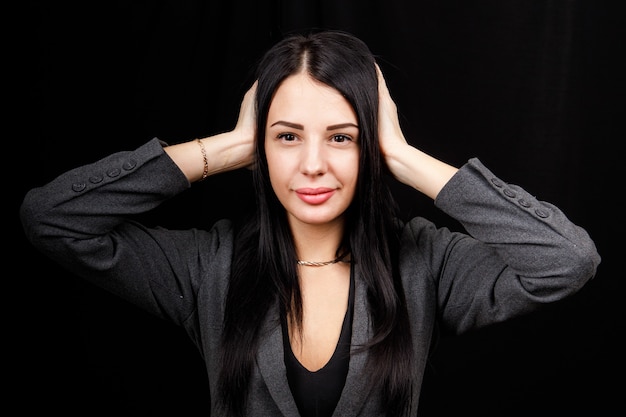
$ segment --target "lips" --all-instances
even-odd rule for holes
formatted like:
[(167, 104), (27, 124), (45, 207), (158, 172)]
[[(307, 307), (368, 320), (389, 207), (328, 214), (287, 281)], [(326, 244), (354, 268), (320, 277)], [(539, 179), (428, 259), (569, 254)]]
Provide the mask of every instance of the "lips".
[(295, 190), (297, 196), (303, 201), (309, 204), (316, 205), (321, 204), (331, 198), (335, 191), (335, 189), (323, 187), (317, 188), (302, 188)]

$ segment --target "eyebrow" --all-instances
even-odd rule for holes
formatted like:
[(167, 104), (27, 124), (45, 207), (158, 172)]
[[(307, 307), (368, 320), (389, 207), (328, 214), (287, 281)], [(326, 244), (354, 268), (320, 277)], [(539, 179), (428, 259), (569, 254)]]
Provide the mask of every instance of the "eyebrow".
[(351, 123), (347, 122), (349, 123), (344, 123), (333, 125), (328, 126), (325, 130), (329, 131), (346, 128), (347, 127), (354, 127), (358, 129), (358, 125)]
[(278, 125), (282, 125), (295, 129), (304, 130), (304, 126), (300, 124), (293, 123), (281, 120), (274, 123), (269, 127), (272, 127)]
[[(278, 125), (283, 125), (295, 129), (304, 130), (304, 126), (301, 124), (293, 123), (281, 120), (274, 123), (269, 127), (272, 127)], [(349, 123), (344, 123), (327, 126), (326, 130), (329, 131), (340, 129), (348, 127), (354, 127), (358, 129), (358, 125), (347, 122)]]

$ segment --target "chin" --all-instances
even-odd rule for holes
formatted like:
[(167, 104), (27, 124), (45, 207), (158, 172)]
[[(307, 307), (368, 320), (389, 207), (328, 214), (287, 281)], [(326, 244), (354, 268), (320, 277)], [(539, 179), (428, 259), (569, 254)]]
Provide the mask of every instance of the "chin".
[(339, 214), (332, 213), (334, 214), (324, 213), (326, 214), (318, 213), (302, 213), (299, 215), (291, 215), (295, 220), (302, 223), (310, 225), (324, 225), (332, 223), (343, 222), (343, 217)]

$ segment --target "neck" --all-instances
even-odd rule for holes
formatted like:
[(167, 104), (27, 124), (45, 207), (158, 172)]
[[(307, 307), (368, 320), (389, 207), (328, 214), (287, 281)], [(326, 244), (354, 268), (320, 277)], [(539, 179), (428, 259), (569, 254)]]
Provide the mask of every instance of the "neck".
[(321, 262), (332, 261), (339, 255), (338, 250), (342, 242), (344, 230), (343, 221), (339, 222), (328, 223), (321, 225), (314, 225), (299, 223), (297, 225), (291, 224), (291, 229), (297, 254), (299, 260)]

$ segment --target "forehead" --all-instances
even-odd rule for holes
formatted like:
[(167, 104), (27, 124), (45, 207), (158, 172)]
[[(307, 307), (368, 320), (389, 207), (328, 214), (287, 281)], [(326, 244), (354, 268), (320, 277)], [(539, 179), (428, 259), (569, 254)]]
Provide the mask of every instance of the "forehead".
[(302, 72), (287, 77), (280, 85), (273, 96), (268, 115), (268, 122), (277, 119), (288, 119), (294, 122), (303, 122), (307, 120), (313, 122), (317, 119), (322, 119), (329, 123), (338, 123), (351, 122), (356, 124), (356, 115), (352, 107), (339, 91), (314, 79), (306, 73)]

